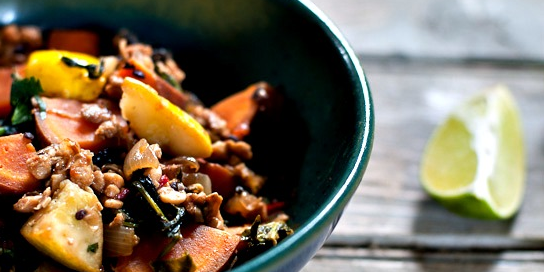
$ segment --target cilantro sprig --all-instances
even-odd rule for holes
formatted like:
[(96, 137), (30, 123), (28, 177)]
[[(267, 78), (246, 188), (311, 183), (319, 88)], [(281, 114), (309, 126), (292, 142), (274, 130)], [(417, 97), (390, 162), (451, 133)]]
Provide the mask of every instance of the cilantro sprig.
[(18, 74), (13, 74), (12, 77), (13, 80), (11, 88), (11, 94), (10, 102), (13, 109), (13, 113), (11, 117), (11, 125), (18, 125), (32, 120), (31, 112), (32, 110), (32, 105), (31, 100), (34, 96), (39, 100), (39, 96), (43, 91), (39, 80), (33, 77), (27, 78), (19, 78)]
[(28, 122), (33, 120), (32, 111), (33, 107), (32, 102), (33, 97), (37, 101), (40, 112), (45, 112), (45, 105), (41, 99), (40, 96), (43, 92), (40, 82), (37, 78), (33, 77), (27, 78), (22, 78), (16, 73), (12, 73), (12, 82), (10, 96), (10, 104), (12, 108), (12, 111), (7, 119), (2, 121), (2, 125), (0, 128), (0, 135), (11, 134), (15, 133), (19, 130), (17, 128), (22, 126)]

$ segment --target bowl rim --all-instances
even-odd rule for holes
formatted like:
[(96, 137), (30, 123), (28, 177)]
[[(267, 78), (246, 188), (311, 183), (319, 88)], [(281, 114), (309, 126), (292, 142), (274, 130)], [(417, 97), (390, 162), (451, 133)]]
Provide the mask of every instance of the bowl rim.
[[(310, 0), (297, 0), (294, 5), (299, 4), (310, 20), (318, 25), (334, 43), (342, 55), (344, 63), (348, 69), (351, 79), (362, 97), (362, 119), (361, 124), (357, 126), (356, 135), (357, 142), (354, 146), (355, 162), (351, 165), (349, 174), (338, 191), (320, 206), (317, 213), (311, 216), (304, 225), (295, 230), (294, 234), (283, 241), (276, 246), (230, 271), (236, 272), (253, 271), (293, 271), (301, 269), (315, 254), (329, 236), (335, 227), (343, 210), (358, 187), (368, 163), (373, 144), (374, 126), (374, 112), (370, 88), (365, 74), (357, 56), (343, 35), (330, 19)], [(307, 260), (298, 258), (298, 262), (292, 259), (302, 254), (306, 255)], [(298, 263), (299, 267), (292, 267), (292, 263)], [(312, 251), (311, 246), (318, 244)]]
[(265, 271), (293, 271), (300, 270), (314, 255), (323, 244), (335, 227), (343, 210), (358, 187), (368, 163), (373, 144), (374, 130), (374, 115), (372, 99), (369, 85), (365, 74), (357, 56), (340, 31), (316, 5), (309, 0), (288, 1), (293, 7), (300, 8), (302, 13), (312, 23), (316, 24), (334, 44), (339, 51), (352, 83), (361, 99), (360, 116), (357, 116), (359, 123), (356, 127), (354, 138), (356, 139), (352, 150), (353, 160), (350, 159), (347, 169), (351, 169), (334, 195), (328, 198), (306, 222), (295, 230), (294, 234), (283, 241), (273, 248), (235, 268), (229, 271), (236, 272)]

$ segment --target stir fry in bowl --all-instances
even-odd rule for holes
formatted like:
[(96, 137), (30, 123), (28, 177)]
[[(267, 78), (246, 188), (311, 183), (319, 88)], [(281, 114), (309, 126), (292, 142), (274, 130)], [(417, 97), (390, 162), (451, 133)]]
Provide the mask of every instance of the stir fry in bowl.
[(122, 31), (112, 39), (110, 55), (101, 55), (101, 35), (89, 30), (41, 30), (34, 27), (9, 25), (1, 29), (0, 112), (2, 119), (0, 143), (0, 194), (1, 198), (0, 237), (1, 241), (0, 264), (2, 271), (18, 270), (135, 271), (221, 271), (234, 267), (274, 245), (294, 232), (287, 224), (288, 216), (281, 210), (286, 203), (262, 192), (268, 179), (251, 168), (253, 151), (250, 142), (243, 141), (251, 134), (251, 124), (260, 114), (274, 114), (282, 105), (281, 93), (265, 82), (257, 82), (209, 107), (198, 100), (198, 95), (183, 89), (184, 72), (179, 67), (169, 51), (140, 42), (128, 32)]

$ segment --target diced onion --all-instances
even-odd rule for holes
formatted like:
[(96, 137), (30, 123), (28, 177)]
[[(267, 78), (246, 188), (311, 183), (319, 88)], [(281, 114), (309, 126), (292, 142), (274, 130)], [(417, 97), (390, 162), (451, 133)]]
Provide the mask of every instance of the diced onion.
[(245, 191), (237, 192), (237, 193), (227, 201), (224, 207), (225, 212), (234, 215), (238, 214), (243, 217), (249, 221), (254, 219), (259, 214), (263, 220), (267, 221), (268, 215), (266, 205), (263, 201), (262, 197), (258, 197)]
[(188, 186), (198, 183), (202, 185), (204, 189), (204, 193), (208, 195), (209, 193), (210, 195), (212, 191), (212, 187), (211, 180), (208, 175), (201, 173), (184, 173), (182, 179), (183, 184), (187, 187)]
[(200, 167), (200, 165), (197, 160), (193, 157), (185, 156), (180, 156), (175, 158), (174, 158), (167, 162), (166, 164), (178, 164), (182, 166), (182, 172), (187, 173), (194, 173), (198, 171)]
[(131, 179), (130, 178), (134, 172), (140, 169), (153, 168), (159, 167), (159, 161), (155, 154), (146, 140), (142, 138), (136, 143), (128, 153), (125, 158), (123, 169), (124, 174), (127, 179)]
[(135, 235), (134, 228), (128, 227), (121, 225), (110, 227), (104, 227), (104, 254), (109, 257), (128, 256), (132, 254), (134, 246), (137, 245), (139, 240), (137, 236)]

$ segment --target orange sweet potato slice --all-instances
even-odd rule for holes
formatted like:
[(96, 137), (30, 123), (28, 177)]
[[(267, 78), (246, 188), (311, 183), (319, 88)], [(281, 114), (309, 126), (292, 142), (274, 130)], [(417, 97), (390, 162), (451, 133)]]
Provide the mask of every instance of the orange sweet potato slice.
[(194, 272), (213, 272), (220, 271), (227, 266), (240, 241), (240, 236), (229, 233), (229, 232), (203, 225), (192, 225), (182, 229), (183, 238), (175, 244), (171, 251), (162, 258), (163, 261), (167, 262), (182, 258), (186, 258), (190, 255), (193, 265)]
[[(81, 147), (92, 151), (96, 151), (106, 147), (112, 143), (110, 139), (105, 139), (96, 135), (95, 132), (99, 125), (86, 120), (82, 117), (81, 112), (84, 103), (76, 100), (60, 98), (51, 98), (41, 97), (46, 105), (46, 111), (44, 119), (39, 112), (35, 112), (36, 127), (38, 134), (44, 143), (48, 145), (54, 143), (59, 143), (65, 139), (69, 139), (78, 143)], [(119, 109), (111, 109), (117, 114)], [(119, 113), (119, 119), (122, 119)]]
[(225, 199), (229, 198), (234, 194), (237, 183), (233, 171), (220, 164), (211, 162), (207, 162), (203, 160), (199, 160), (200, 166), (200, 172), (204, 174), (208, 175), (212, 183), (212, 191), (216, 192), (220, 195)]
[(149, 69), (144, 65), (140, 62), (134, 59), (128, 59), (127, 62), (128, 65), (125, 67), (116, 71), (116, 75), (123, 78), (130, 77), (138, 80), (149, 85), (156, 90), (159, 95), (165, 98), (174, 104), (183, 109), (187, 102), (191, 99), (186, 94), (172, 86), (167, 81), (160, 77), (153, 71)]
[(91, 31), (85, 30), (56, 29), (51, 31), (49, 38), (47, 47), (51, 49), (62, 50), (83, 53), (95, 56), (99, 56), (99, 37), (97, 33)]
[(30, 140), (22, 134), (17, 134), (13, 135), (5, 136), (0, 137), (0, 194), (22, 194), (34, 190), (39, 186), (39, 182), (29, 171), (26, 164), (27, 159), (36, 151)]
[(264, 82), (259, 82), (249, 86), (245, 89), (226, 98), (220, 101), (211, 107), (211, 110), (224, 119), (227, 123), (227, 127), (231, 132), (232, 135), (240, 139), (249, 134), (251, 122), (259, 110), (260, 105), (256, 98), (259, 95), (255, 92), (262, 91), (264, 93), (260, 95), (269, 96), (272, 94), (272, 87), (268, 84)]
[(143, 236), (137, 246), (134, 249), (132, 254), (128, 256), (119, 257), (116, 266), (114, 270), (117, 272), (153, 272), (155, 271), (152, 265), (155, 260), (159, 257), (165, 246), (167, 246), (169, 239), (162, 237), (153, 237)]
[[(10, 99), (12, 80), (11, 76), (14, 71), (14, 68), (10, 67), (1, 67), (0, 70), (0, 118), (4, 118), (9, 114), (11, 110)], [(15, 67), (15, 69), (20, 75), (24, 73), (24, 65), (19, 65)]]

